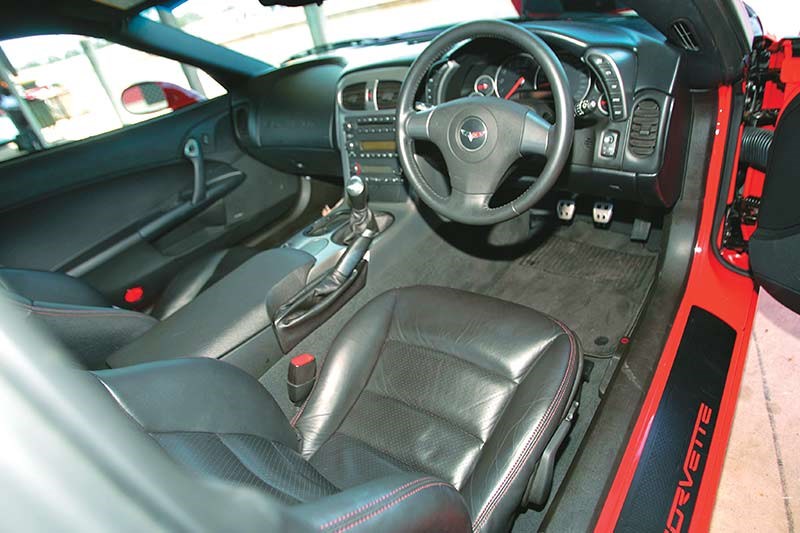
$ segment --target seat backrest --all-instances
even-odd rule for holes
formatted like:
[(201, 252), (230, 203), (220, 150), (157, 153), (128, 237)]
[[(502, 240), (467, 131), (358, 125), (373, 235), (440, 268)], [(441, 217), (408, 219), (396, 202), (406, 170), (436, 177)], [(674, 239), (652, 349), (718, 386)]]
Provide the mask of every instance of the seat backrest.
[(0, 288), (32, 302), (47, 302), (68, 305), (103, 307), (111, 307), (105, 297), (85, 282), (62, 273), (22, 269), (0, 268)]
[(0, 296), (12, 304), (12, 308), (31, 321), (41, 325), (59, 342), (87, 367), (92, 369), (105, 368), (105, 360), (112, 353), (152, 328), (158, 321), (145, 314), (112, 307), (100, 293), (81, 280), (59, 273), (30, 270), (1, 268), (0, 273)]
[(4, 452), (0, 457), (0, 497), (14, 505), (5, 505), (0, 527), (32, 531), (74, 530), (85, 531), (123, 530), (128, 531), (229, 531), (233, 523), (239, 531), (283, 531), (286, 525), (280, 508), (262, 494), (248, 488), (207, 482), (191, 474), (176, 463), (122, 411), (102, 385), (91, 373), (74, 368), (68, 355), (26, 320), (4, 300), (0, 298), (0, 399), (3, 405), (2, 439)]

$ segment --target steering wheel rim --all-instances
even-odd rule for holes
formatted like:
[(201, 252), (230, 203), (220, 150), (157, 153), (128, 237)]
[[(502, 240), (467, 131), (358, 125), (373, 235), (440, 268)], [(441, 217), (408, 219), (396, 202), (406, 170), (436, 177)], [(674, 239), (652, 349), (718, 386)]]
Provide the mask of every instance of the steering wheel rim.
[[(541, 38), (509, 22), (488, 20), (465, 23), (446, 31), (433, 40), (411, 66), (401, 87), (397, 110), (397, 135), (398, 157), (408, 180), (423, 202), (441, 215), (453, 221), (474, 225), (490, 225), (512, 219), (532, 207), (555, 185), (568, 159), (574, 136), (574, 120), (572, 99), (567, 76), (560, 61), (552, 50)], [(514, 102), (493, 98), (462, 98), (419, 112), (414, 110), (415, 96), (429, 69), (459, 42), (484, 37), (500, 39), (515, 45), (534, 57), (550, 81), (555, 100), (556, 124), (551, 125), (530, 108)], [(516, 160), (531, 154), (545, 155), (548, 159), (536, 182), (514, 200), (498, 207), (489, 207), (489, 201)], [(415, 159), (414, 140), (428, 140), (436, 144), (446, 160), (452, 193), (446, 197), (439, 194), (427, 182)]]

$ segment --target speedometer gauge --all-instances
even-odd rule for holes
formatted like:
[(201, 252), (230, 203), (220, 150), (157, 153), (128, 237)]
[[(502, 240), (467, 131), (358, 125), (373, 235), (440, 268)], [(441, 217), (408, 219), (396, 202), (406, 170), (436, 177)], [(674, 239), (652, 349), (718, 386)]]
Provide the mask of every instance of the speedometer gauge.
[(525, 54), (519, 54), (511, 57), (502, 63), (498, 69), (496, 77), (497, 94), (502, 98), (509, 99), (519, 99), (521, 95), (530, 93), (537, 90), (536, 83), (538, 73), (540, 68), (532, 56)]

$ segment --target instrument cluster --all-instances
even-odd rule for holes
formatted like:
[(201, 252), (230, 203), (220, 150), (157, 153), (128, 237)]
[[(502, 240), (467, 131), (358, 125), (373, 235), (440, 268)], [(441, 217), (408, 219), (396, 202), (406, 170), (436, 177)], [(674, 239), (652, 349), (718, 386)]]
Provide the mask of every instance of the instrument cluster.
[[(477, 54), (473, 52), (454, 55), (432, 75), (426, 100), (429, 106), (464, 97), (485, 97), (502, 98), (520, 103), (536, 109), (547, 120), (554, 121), (553, 96), (549, 80), (536, 60), (526, 52)], [(608, 102), (602, 86), (596, 79), (591, 69), (579, 58), (566, 53), (558, 52), (568, 79), (577, 117), (595, 113), (608, 115)]]

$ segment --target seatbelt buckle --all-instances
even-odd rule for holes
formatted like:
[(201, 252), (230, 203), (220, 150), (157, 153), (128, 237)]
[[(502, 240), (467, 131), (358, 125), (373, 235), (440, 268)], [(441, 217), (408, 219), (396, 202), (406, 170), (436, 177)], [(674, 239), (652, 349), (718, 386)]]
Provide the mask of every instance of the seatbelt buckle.
[(288, 398), (296, 405), (301, 404), (309, 395), (316, 381), (316, 370), (317, 368), (315, 356), (307, 353), (295, 356), (290, 360), (288, 370), (287, 382)]

